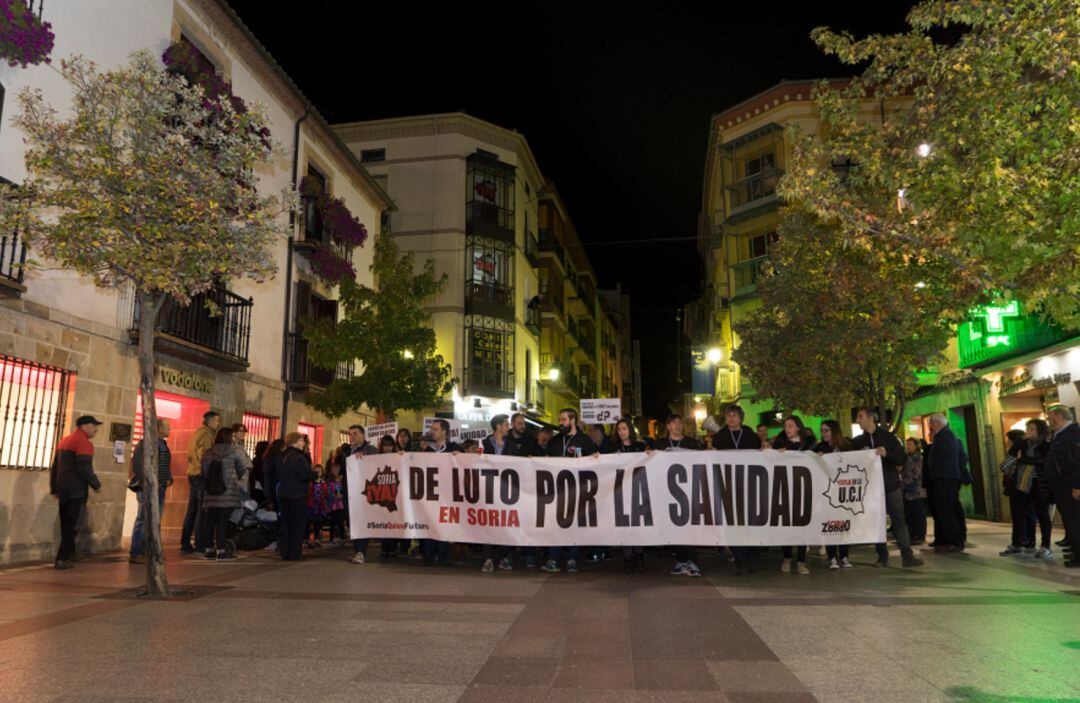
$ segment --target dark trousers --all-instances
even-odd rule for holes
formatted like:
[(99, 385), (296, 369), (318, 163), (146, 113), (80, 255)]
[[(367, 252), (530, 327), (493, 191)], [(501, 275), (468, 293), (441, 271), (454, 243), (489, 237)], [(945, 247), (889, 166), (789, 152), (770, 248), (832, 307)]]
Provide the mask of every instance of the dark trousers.
[(1022, 547), (1034, 541), (1034, 534), (1028, 529), (1031, 521), (1031, 496), (1014, 488), (1009, 496), (1009, 502), (1012, 528), (1010, 546)]
[(61, 532), (61, 539), (56, 558), (57, 562), (71, 560), (75, 553), (75, 539), (81, 513), (85, 505), (85, 499), (59, 501), (59, 512)]
[[(548, 559), (557, 563), (561, 563), (561, 558), (563, 547), (551, 547), (548, 551)], [(565, 547), (568, 561), (577, 561), (579, 557), (580, 547), (576, 546)]]
[(674, 546), (674, 553), (676, 561), (682, 563), (694, 561), (696, 556), (697, 548), (694, 546)]
[(826, 545), (827, 556), (831, 559), (836, 558), (847, 558), (849, 555), (850, 545), (843, 544), (841, 545)]
[(959, 493), (960, 483), (959, 479), (933, 479), (930, 493), (931, 507), (934, 523), (935, 546), (953, 545), (959, 547), (964, 547), (964, 539), (961, 526), (957, 518), (957, 506), (959, 506)]
[(1050, 548), (1052, 541), (1051, 535), (1052, 529), (1052, 521), (1049, 511), (1050, 504), (1039, 484), (1042, 479), (1036, 478), (1033, 482), (1030, 492), (1031, 509), (1029, 513), (1028, 526), (1029, 542), (1034, 544), (1035, 538), (1034, 525), (1031, 517), (1033, 513), (1040, 529), (1041, 547)]
[(913, 542), (918, 541), (924, 541), (926, 537), (927, 525), (927, 499), (923, 498), (919, 498), (911, 500), (905, 499), (904, 507), (905, 517), (909, 532), (910, 537)]
[(1073, 550), (1073, 560), (1080, 559), (1080, 531), (1080, 502), (1072, 498), (1072, 479), (1068, 477), (1054, 481), (1053, 485), (1055, 500), (1065, 531), (1069, 545)]
[(307, 496), (303, 496), (296, 498), (280, 498), (281, 518), (279, 530), (279, 545), (281, 545), (283, 558), (289, 560), (299, 560), (302, 553), (302, 545), (306, 528), (307, 502)]
[(423, 554), (424, 563), (429, 564), (435, 563), (436, 558), (443, 565), (449, 564), (450, 560), (451, 546), (450, 542), (428, 539), (420, 540)]
[(204, 515), (203, 504), (205, 497), (205, 482), (201, 476), (189, 476), (189, 497), (182, 530), (181, 541), (181, 548), (186, 549), (192, 547), (192, 539), (194, 538), (194, 549), (199, 552), (206, 548), (206, 536), (204, 528)]
[(745, 565), (749, 565), (751, 561), (757, 558), (759, 551), (759, 547), (734, 547), (733, 550), (736, 564)]
[(207, 533), (206, 550), (212, 550), (216, 543), (216, 550), (225, 551), (228, 534), (229, 519), (235, 508), (229, 507), (212, 507), (205, 510), (205, 517)]
[(498, 545), (483, 544), (483, 555), (484, 559), (490, 559), (494, 561), (498, 561), (504, 558), (508, 558), (511, 553), (510, 547)]
[(345, 540), (345, 518), (346, 510), (332, 510), (329, 517), (330, 533), (331, 539), (336, 539)]
[(785, 546), (782, 549), (783, 559), (792, 559), (793, 549), (797, 555), (797, 561), (805, 563), (807, 559), (807, 549), (805, 545), (802, 545), (797, 547)]

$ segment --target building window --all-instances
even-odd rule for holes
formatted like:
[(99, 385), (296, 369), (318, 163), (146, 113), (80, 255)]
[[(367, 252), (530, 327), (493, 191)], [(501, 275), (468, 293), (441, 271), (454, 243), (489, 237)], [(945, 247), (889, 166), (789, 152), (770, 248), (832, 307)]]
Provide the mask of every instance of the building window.
[(470, 300), (490, 302), (512, 307), (514, 303), (513, 296), (514, 266), (514, 246), (509, 243), (483, 237), (470, 237), (467, 248), (468, 264), (469, 270), (467, 295)]
[(313, 195), (303, 196), (301, 206), (304, 221), (303, 230), (305, 240), (319, 242), (323, 241), (323, 228), (321, 210), (319, 203), (318, 193), (326, 192), (326, 177), (313, 166), (309, 165), (307, 171), (306, 179), (309, 191)]
[(74, 377), (73, 372), (0, 354), (0, 467), (7, 469), (42, 470), (49, 468), (55, 448), (62, 434), (69, 389)]
[(515, 172), (513, 166), (500, 162), (496, 159), (484, 157), (478, 152), (467, 159), (467, 228), (470, 233), (485, 234), (494, 234), (493, 230), (498, 230), (497, 234), (513, 241), (515, 228), (514, 217), (514, 198)]
[(316, 425), (305, 423), (298, 423), (298, 432), (305, 435), (309, 441), (309, 449), (313, 464), (323, 464), (323, 440), (324, 428), (320, 425)]
[(372, 163), (385, 161), (386, 157), (386, 152), (385, 148), (379, 148), (377, 149), (369, 149), (361, 150), (361, 163)]
[(466, 394), (513, 398), (514, 390), (514, 322), (484, 315), (467, 315), (465, 319), (466, 332), (467, 366), (465, 373)]
[(525, 349), (525, 380), (526, 404), (532, 405), (534, 396), (531, 369), (531, 349)]
[(778, 233), (774, 231), (766, 234), (755, 236), (750, 239), (750, 258), (755, 258), (768, 255), (769, 250), (774, 243), (778, 241)]
[(254, 457), (256, 453), (256, 448), (260, 442), (271, 442), (279, 436), (279, 418), (252, 412), (244, 412), (242, 419), (242, 423), (247, 430), (245, 441), (245, 449), (250, 457)]

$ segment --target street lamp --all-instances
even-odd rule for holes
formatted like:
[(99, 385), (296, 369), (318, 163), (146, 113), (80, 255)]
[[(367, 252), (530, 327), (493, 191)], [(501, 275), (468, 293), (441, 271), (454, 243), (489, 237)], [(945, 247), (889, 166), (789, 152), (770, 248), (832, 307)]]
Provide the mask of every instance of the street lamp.
[(556, 367), (551, 367), (548, 372), (548, 377), (550, 381), (555, 382), (559, 380), (560, 374), (560, 370)]
[(403, 359), (410, 360), (414, 358), (414, 353), (407, 349), (402, 352)]
[(712, 365), (716, 365), (720, 363), (722, 359), (722, 350), (717, 347), (713, 347), (707, 350), (706, 357), (707, 361)]
[(699, 406), (694, 410), (693, 415), (695, 419), (699, 424), (704, 421), (707, 416), (707, 413), (704, 407)]

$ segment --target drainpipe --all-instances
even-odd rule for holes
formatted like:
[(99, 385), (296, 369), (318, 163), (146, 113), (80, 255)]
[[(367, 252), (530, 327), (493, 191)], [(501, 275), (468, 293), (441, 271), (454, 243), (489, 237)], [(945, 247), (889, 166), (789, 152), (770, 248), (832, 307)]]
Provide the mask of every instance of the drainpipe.
[[(281, 438), (287, 434), (288, 407), (291, 393), (289, 388), (291, 364), (289, 359), (291, 292), (294, 247), (293, 249), (294, 235), (289, 235), (287, 249), (283, 327), (281, 378), (284, 386), (280, 426)], [(304, 114), (294, 123), (294, 142), (292, 158), (292, 186), (294, 193), (298, 186), (299, 147), (301, 125), (309, 115), (309, 108), (305, 103)], [(295, 211), (291, 216), (291, 223), (294, 233), (298, 219)]]

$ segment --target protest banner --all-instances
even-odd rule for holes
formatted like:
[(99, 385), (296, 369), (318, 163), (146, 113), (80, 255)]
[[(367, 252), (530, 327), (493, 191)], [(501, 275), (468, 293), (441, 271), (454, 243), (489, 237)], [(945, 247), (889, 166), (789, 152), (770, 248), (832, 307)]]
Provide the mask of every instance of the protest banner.
[(579, 417), (581, 421), (590, 424), (613, 424), (621, 417), (621, 401), (618, 397), (611, 399), (581, 399)]
[(350, 491), (350, 527), (352, 538), (415, 538), (515, 546), (604, 545), (615, 546), (682, 545), (764, 546), (769, 545), (878, 543), (886, 540), (882, 464), (872, 450), (818, 455), (810, 452), (732, 451), (630, 453), (578, 458), (530, 458), (492, 455), (416, 453), (349, 457), (347, 468)]
[(392, 422), (370, 425), (365, 428), (365, 437), (368, 442), (372, 444), (377, 444), (379, 439), (383, 436), (388, 435), (396, 437), (398, 430), (398, 422)]

